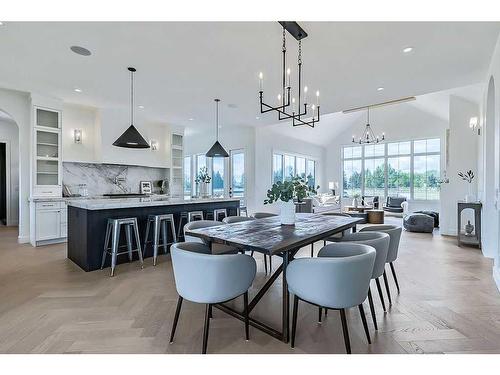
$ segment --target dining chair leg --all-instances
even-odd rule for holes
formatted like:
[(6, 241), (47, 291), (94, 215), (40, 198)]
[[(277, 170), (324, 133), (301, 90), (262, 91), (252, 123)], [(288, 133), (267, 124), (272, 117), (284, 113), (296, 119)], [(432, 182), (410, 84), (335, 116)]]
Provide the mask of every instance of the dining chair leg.
[(397, 279), (395, 270), (394, 266), (392, 262), (390, 262), (390, 267), (392, 272), (393, 278), (394, 278), (398, 293), (398, 294), (400, 293), (400, 289), (399, 284)]
[(369, 344), (371, 344), (371, 340), (368, 328), (366, 317), (364, 310), (363, 304), (359, 304), (361, 305), (358, 305), (359, 311), (362, 321), (365, 333), (368, 343)]
[(251, 251), (251, 254), (250, 254), (252, 258), (254, 255), (254, 251)]
[(207, 350), (208, 337), (209, 333), (210, 316), (211, 310), (211, 304), (207, 304), (206, 306), (205, 317), (204, 328), (203, 337), (203, 341), (202, 354), (206, 354)]
[(386, 308), (384, 299), (381, 286), (380, 283), (379, 278), (377, 278), (375, 279), (378, 292), (381, 302), (384, 312), (386, 312)]
[(325, 247), (327, 245), (327, 241), (325, 240), (323, 242)]
[(311, 244), (311, 259), (314, 255), (314, 244)]
[(328, 314), (328, 308), (325, 308), (325, 318)]
[(371, 290), (369, 287), (368, 293), (368, 297), (370, 309), (375, 330), (378, 330), (378, 327), (376, 317), (373, 300)]
[(340, 312), (342, 324), (343, 333), (346, 350), (347, 354), (351, 354), (350, 340), (349, 337), (347, 322), (346, 318), (345, 309), (341, 309)]
[(318, 319), (318, 323), (322, 323), (322, 309), (323, 308), (319, 307)]
[(294, 294), (293, 310), (292, 323), (291, 342), (291, 347), (294, 348), (295, 343), (296, 327), (297, 323), (298, 307), (299, 298), (295, 295)]
[(389, 304), (390, 305), (392, 305), (392, 302), (390, 290), (387, 277), (385, 270), (384, 269), (383, 277), (385, 285), (385, 288), (388, 296)]
[(272, 255), (269, 255), (269, 273), (272, 274)]
[(183, 297), (179, 296), (178, 298), (177, 305), (175, 313), (174, 320), (171, 332), (170, 341), (170, 343), (173, 343), (175, 333), (182, 304), (183, 301)]
[(244, 307), (245, 325), (245, 337), (248, 342), (249, 338), (249, 321), (248, 302), (248, 292), (249, 291), (245, 292), (243, 296), (244, 298)]

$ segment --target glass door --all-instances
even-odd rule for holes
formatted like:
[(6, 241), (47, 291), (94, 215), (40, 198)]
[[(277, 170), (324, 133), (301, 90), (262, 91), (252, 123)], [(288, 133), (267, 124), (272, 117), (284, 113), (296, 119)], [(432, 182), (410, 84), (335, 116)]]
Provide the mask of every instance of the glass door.
[(230, 168), (229, 172), (230, 182), (230, 186), (232, 197), (236, 198), (240, 198), (240, 206), (246, 206), (246, 187), (245, 164), (245, 153), (243, 149), (236, 150), (230, 150)]
[(60, 143), (59, 136), (59, 132), (55, 131), (46, 131), (36, 129), (36, 185), (47, 186), (55, 186), (59, 185), (59, 149)]

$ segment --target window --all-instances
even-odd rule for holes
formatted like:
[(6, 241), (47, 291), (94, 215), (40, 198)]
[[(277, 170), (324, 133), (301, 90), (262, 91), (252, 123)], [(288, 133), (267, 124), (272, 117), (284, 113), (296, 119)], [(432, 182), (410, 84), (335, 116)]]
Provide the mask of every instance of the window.
[(240, 198), (245, 198), (245, 156), (244, 151), (231, 151), (231, 177), (232, 193), (233, 197)]
[(223, 157), (214, 157), (212, 160), (212, 195), (215, 197), (224, 197), (224, 165), (225, 161)]
[(191, 168), (191, 156), (186, 156), (188, 157), (184, 157), (184, 179), (183, 177), (184, 183), (183, 182), (184, 187), (184, 197), (186, 198), (190, 198), (192, 194), (192, 189)]
[(294, 177), (301, 177), (311, 186), (315, 186), (316, 176), (316, 162), (313, 160), (306, 157), (275, 153), (273, 156), (273, 168), (272, 179), (273, 183), (280, 181), (290, 180)]
[(293, 156), (288, 155), (284, 155), (284, 179), (287, 180), (291, 180), (295, 175), (295, 157)]
[(273, 183), (277, 182), (278, 181), (283, 181), (283, 155), (279, 154), (274, 154), (273, 157)]
[(343, 197), (349, 197), (355, 194), (369, 196), (399, 196), (419, 200), (438, 200), (440, 196), (440, 186), (438, 182), (440, 175), (440, 138), (369, 145), (344, 147), (342, 151), (343, 179)]

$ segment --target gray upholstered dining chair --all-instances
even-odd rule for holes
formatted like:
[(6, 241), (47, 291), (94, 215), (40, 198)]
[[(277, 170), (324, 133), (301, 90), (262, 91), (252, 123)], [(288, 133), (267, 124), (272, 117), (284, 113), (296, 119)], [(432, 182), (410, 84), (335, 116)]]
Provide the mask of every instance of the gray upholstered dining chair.
[[(240, 216), (230, 216), (223, 219), (223, 222), (227, 224), (256, 220), (252, 217)], [(267, 275), (268, 270), (267, 263), (267, 255), (263, 253), (264, 257), (264, 262), (265, 272)], [(253, 258), (254, 254), (254, 251), (251, 251), (251, 255)], [(271, 258), (270, 254), (268, 258)]]
[(253, 258), (244, 254), (228, 254), (218, 255), (206, 254), (204, 245), (197, 242), (174, 243), (171, 248), (172, 263), (176, 288), (179, 295), (169, 343), (173, 342), (183, 300), (185, 299), (192, 302), (206, 304), (205, 313), (202, 354), (206, 354), (209, 331), (209, 326), (213, 305), (231, 300), (243, 295), (244, 303), (245, 327), (245, 338), (249, 340), (248, 297), (248, 291), (255, 277), (256, 271), (256, 264)]
[[(257, 212), (250, 216), (253, 218), (256, 219), (261, 219), (278, 216), (278, 214), (266, 212)], [(269, 265), (270, 275), (272, 272), (272, 257), (273, 256), (269, 255)], [(266, 274), (267, 272), (267, 265), (266, 267)]]
[[(201, 238), (192, 236), (186, 234), (186, 230), (188, 230), (204, 228), (223, 225), (223, 223), (219, 221), (207, 220), (199, 220), (186, 223), (184, 227), (184, 240), (187, 242), (195, 242), (202, 243), (208, 246), (211, 245)], [(213, 254), (217, 254), (238, 253), (237, 249), (227, 245), (214, 243), (211, 248)]]
[[(347, 234), (349, 234), (353, 231), (351, 229), (347, 229), (340, 233), (338, 233), (325, 239), (324, 240), (324, 246), (326, 246), (328, 241), (329, 242), (337, 242), (339, 238), (340, 238)], [(322, 215), (329, 216), (349, 217), (353, 217), (352, 216), (346, 213), (336, 212), (323, 212), (325, 213), (321, 213)], [(311, 258), (313, 255), (311, 250), (311, 252)]]
[[(359, 232), (350, 234), (344, 236), (338, 240), (338, 243), (345, 243), (345, 242), (361, 244), (372, 246), (376, 251), (376, 256), (371, 279), (375, 279), (378, 292), (384, 312), (386, 311), (386, 308), (382, 291), (380, 284), (379, 277), (382, 276), (385, 268), (385, 264), (389, 247), (390, 237), (387, 233), (377, 232)], [(376, 330), (378, 330), (378, 328), (371, 290), (369, 287), (368, 292), (368, 299), (373, 322)], [(321, 307), (320, 309), (319, 315), (321, 318)]]
[[(373, 225), (361, 229), (360, 232), (366, 232), (370, 231), (383, 232), (389, 234), (390, 238), (390, 242), (387, 256), (386, 263), (389, 263), (393, 277), (394, 279), (398, 294), (400, 293), (400, 289), (393, 262), (397, 259), (402, 229), (400, 226), (394, 225)], [(386, 273), (384, 268), (383, 277), (386, 289), (388, 295), (389, 303), (392, 304), (391, 295)]]
[(340, 310), (344, 340), (347, 353), (351, 354), (350, 342), (345, 310), (358, 305), (368, 343), (371, 343), (370, 337), (363, 308), (363, 302), (367, 297), (371, 277), (376, 257), (376, 252), (374, 248), (366, 245), (349, 243), (334, 243), (321, 248), (317, 258), (303, 258), (294, 260), (287, 268), (287, 279), (289, 291), (294, 295), (292, 323), (291, 346), (295, 346), (295, 340), (299, 300), (329, 309)]

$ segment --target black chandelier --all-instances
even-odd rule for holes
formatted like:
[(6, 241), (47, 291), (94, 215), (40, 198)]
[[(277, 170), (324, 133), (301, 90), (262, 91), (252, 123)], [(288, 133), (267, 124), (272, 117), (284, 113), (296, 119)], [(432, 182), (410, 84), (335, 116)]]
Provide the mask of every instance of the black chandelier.
[(366, 107), (367, 109), (367, 123), (365, 127), (365, 129), (362, 136), (357, 140), (356, 140), (354, 135), (353, 134), (352, 141), (354, 143), (363, 144), (367, 144), (378, 143), (381, 141), (385, 140), (385, 135), (383, 132), (381, 138), (378, 137), (380, 136), (375, 136), (375, 135), (370, 125), (370, 107)]
[[(297, 22), (289, 21), (281, 21), (279, 22), (283, 29), (282, 52), (282, 93), (278, 95), (278, 101), (281, 105), (276, 107), (263, 102), (263, 73), (259, 73), (259, 81), (260, 109), (261, 113), (266, 113), (272, 111), (278, 112), (278, 120), (292, 120), (293, 126), (307, 125), (314, 128), (315, 124), (320, 121), (319, 91), (316, 91), (316, 104), (310, 105), (307, 101), (307, 95), (308, 89), (306, 85), (302, 90), (302, 62), (301, 40), (307, 36), (307, 33), (299, 26)], [(296, 104), (295, 96), (291, 98), (290, 68), (286, 68), (286, 30), (298, 41), (298, 100)], [(308, 115), (308, 106), (312, 111), (312, 118), (306, 119), (302, 119)], [(291, 106), (291, 113), (286, 110)], [(302, 99), (302, 92), (303, 90), (304, 96)]]

